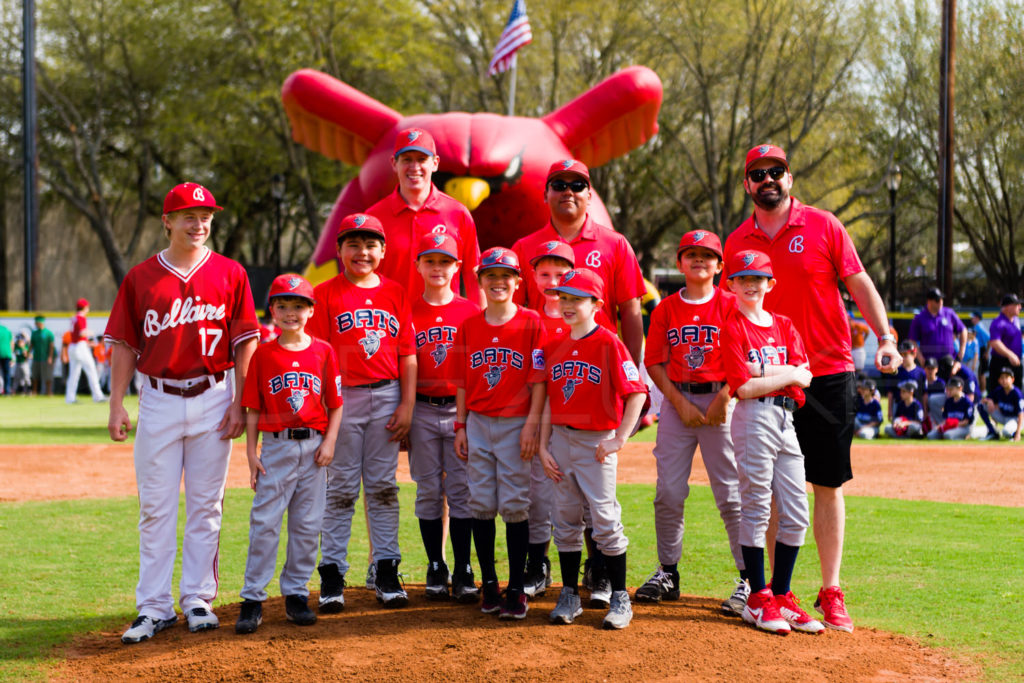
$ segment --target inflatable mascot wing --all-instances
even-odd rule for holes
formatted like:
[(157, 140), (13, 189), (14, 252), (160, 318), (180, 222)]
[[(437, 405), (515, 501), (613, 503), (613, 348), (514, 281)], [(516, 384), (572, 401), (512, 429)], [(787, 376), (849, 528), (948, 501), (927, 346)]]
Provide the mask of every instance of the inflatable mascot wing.
[[(363, 211), (392, 191), (397, 183), (389, 161), (397, 131), (410, 127), (424, 128), (435, 138), (440, 165), (432, 180), (440, 189), (459, 200), (472, 212), (482, 249), (497, 245), (510, 246), (515, 240), (544, 226), (550, 214), (543, 200), (544, 177), (551, 163), (561, 158), (578, 158), (593, 169), (640, 146), (657, 132), (657, 117), (662, 99), (662, 85), (657, 75), (647, 67), (635, 66), (622, 70), (543, 118), (507, 117), (494, 114), (457, 112), (404, 116), (327, 74), (308, 69), (295, 72), (283, 84), (282, 97), (297, 142), (330, 158), (361, 167), (360, 174), (343, 188), (323, 229), (306, 275), (316, 283), (338, 274), (334, 236), (344, 216)], [(590, 214), (604, 225), (612, 225), (602, 201), (595, 195), (590, 205)]]

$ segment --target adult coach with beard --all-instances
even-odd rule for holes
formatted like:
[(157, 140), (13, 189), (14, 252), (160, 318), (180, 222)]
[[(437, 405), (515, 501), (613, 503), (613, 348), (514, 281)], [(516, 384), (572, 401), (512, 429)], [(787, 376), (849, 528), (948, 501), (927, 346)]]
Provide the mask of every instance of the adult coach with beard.
[[(845, 525), (845, 505), (841, 486), (852, 477), (850, 450), (854, 429), (855, 377), (847, 315), (838, 285), (841, 279), (880, 342), (874, 363), (881, 372), (895, 372), (901, 358), (889, 329), (884, 304), (863, 266), (846, 230), (832, 213), (805, 205), (789, 195), (793, 180), (784, 150), (771, 144), (752, 148), (746, 156), (744, 186), (755, 206), (753, 214), (728, 237), (725, 247), (725, 263), (738, 251), (752, 249), (768, 253), (778, 275), (778, 284), (765, 298), (765, 309), (790, 317), (806, 343), (813, 381), (806, 390), (807, 404), (795, 413), (794, 423), (805, 460), (806, 478), (814, 487), (814, 534), (821, 564), (822, 584), (815, 606), (824, 616), (825, 626), (852, 633), (853, 627), (839, 583)], [(728, 272), (723, 272), (721, 282), (727, 282)]]

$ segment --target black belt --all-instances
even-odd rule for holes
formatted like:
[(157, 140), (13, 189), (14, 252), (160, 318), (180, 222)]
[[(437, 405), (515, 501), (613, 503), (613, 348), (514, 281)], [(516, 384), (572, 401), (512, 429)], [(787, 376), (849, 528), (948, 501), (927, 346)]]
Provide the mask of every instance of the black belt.
[(430, 396), (418, 393), (416, 395), (416, 401), (427, 403), (434, 406), (448, 406), (456, 402), (456, 396)]
[(375, 382), (366, 384), (359, 385), (355, 385), (349, 388), (364, 389), (374, 389), (383, 387), (389, 385), (396, 380), (390, 379), (382, 379)]
[(319, 431), (304, 427), (305, 428), (290, 428), (277, 432), (269, 432), (276, 438), (295, 440), (305, 440), (311, 438), (315, 435), (321, 435)]
[(787, 396), (763, 396), (757, 398), (758, 401), (778, 406), (783, 408), (788, 411), (793, 412), (799, 407), (795, 399)]
[(693, 394), (705, 394), (716, 393), (723, 388), (724, 382), (687, 383), (678, 382), (672, 383), (681, 391), (687, 392)]
[(165, 393), (185, 398), (190, 398), (200, 395), (222, 381), (225, 376), (225, 372), (221, 371), (212, 375), (214, 381), (211, 383), (208, 378), (189, 387), (183, 387), (171, 386), (149, 375), (149, 380), (152, 388), (161, 390)]

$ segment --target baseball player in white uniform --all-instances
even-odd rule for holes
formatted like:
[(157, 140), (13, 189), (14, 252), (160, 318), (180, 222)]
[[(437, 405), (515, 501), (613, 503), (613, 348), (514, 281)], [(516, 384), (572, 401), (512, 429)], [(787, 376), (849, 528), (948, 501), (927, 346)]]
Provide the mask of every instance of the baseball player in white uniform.
[(177, 622), (170, 585), (177, 547), (176, 533), (180, 483), (184, 474), (186, 513), (179, 602), (192, 632), (217, 628), (220, 622), (210, 608), (218, 589), (218, 552), (223, 498), (232, 440), (246, 427), (241, 398), (248, 363), (257, 345), (258, 325), (247, 275), (240, 264), (213, 252), (204, 245), (211, 233), (214, 212), (221, 210), (209, 190), (192, 182), (174, 187), (165, 197), (162, 221), (170, 246), (130, 270), (119, 290), (103, 339), (112, 344), (110, 409), (108, 429), (113, 441), (125, 441), (132, 425), (122, 401), (136, 368), (144, 375), (134, 453), (140, 508), (140, 572), (136, 595), (138, 616), (121, 637), (124, 644), (139, 643)]

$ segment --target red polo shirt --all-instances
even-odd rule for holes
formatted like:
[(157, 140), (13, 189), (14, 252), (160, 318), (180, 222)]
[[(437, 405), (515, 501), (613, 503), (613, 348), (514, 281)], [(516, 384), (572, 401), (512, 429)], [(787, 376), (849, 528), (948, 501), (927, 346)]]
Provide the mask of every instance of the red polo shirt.
[[(475, 272), (479, 263), (480, 253), (475, 225), (469, 210), (456, 200), (432, 186), (427, 200), (419, 210), (413, 210), (400, 195), (398, 188), (365, 211), (381, 221), (386, 237), (386, 250), (377, 273), (400, 284), (413, 300), (422, 295), (424, 288), (423, 282), (415, 267), (418, 246), (423, 235), (434, 232), (450, 234), (455, 237), (460, 249), (461, 273), (466, 298), (478, 302), (480, 294)], [(452, 290), (459, 294), (458, 279), (452, 278)]]
[[(765, 296), (764, 309), (789, 317), (803, 339), (808, 341), (807, 352), (813, 376), (821, 376), (854, 370), (848, 316), (838, 287), (839, 281), (864, 270), (851, 238), (839, 220), (829, 212), (805, 205), (793, 198), (788, 222), (772, 240), (756, 225), (753, 214), (727, 238), (725, 246), (725, 264), (736, 252), (748, 249), (759, 250), (769, 255), (778, 285)], [(720, 283), (727, 288), (728, 270), (724, 269)]]
[[(573, 249), (576, 268), (588, 268), (600, 274), (605, 287), (604, 310), (607, 318), (598, 320), (613, 331), (617, 331), (619, 306), (629, 300), (643, 296), (647, 291), (637, 258), (630, 244), (622, 234), (594, 222), (589, 214), (579, 235), (569, 244)], [(534, 270), (529, 261), (536, 255), (541, 244), (553, 240), (565, 242), (550, 222), (543, 228), (518, 240), (512, 248), (519, 258), (524, 281), (515, 295), (516, 302), (538, 310), (543, 304), (543, 296), (535, 282)]]

